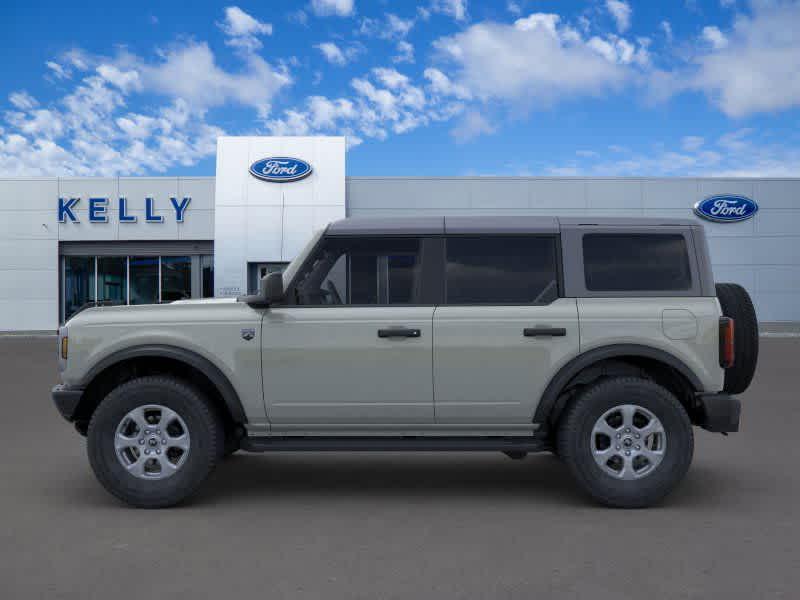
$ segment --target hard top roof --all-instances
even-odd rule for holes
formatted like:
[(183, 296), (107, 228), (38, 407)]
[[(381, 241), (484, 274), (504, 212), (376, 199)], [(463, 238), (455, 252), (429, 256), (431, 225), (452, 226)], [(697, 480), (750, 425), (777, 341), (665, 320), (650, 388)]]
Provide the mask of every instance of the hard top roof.
[(352, 217), (332, 222), (325, 231), (329, 235), (433, 235), (450, 233), (457, 234), (515, 234), (558, 233), (561, 229), (587, 226), (618, 227), (674, 226), (698, 226), (697, 222), (689, 218), (591, 217), (555, 217), (520, 215), (491, 215), (471, 216), (422, 216), (400, 217)]

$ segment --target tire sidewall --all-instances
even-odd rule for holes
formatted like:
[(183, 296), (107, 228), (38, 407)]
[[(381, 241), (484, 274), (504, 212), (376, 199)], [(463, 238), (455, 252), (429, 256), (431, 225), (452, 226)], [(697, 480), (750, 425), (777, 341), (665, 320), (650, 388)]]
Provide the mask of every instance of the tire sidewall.
[[(592, 496), (611, 506), (641, 507), (660, 501), (683, 478), (691, 462), (693, 451), (693, 436), (691, 424), (684, 409), (671, 393), (659, 385), (644, 379), (628, 378), (610, 380), (592, 387), (584, 392), (566, 417), (567, 423), (559, 437), (559, 450), (573, 474)], [(602, 470), (594, 459), (591, 446), (593, 428), (599, 418), (608, 411), (624, 404), (638, 405), (654, 414), (663, 425), (666, 435), (665, 456), (659, 465), (650, 473), (638, 479), (624, 480), (616, 478)]]
[[(101, 403), (92, 418), (88, 432), (87, 447), (91, 465), (101, 483), (114, 495), (133, 505), (145, 507), (167, 506), (180, 501), (193, 492), (206, 477), (213, 467), (219, 451), (219, 442), (213, 417), (202, 397), (192, 388), (180, 382), (165, 378), (143, 378), (126, 383), (112, 391)], [(190, 448), (185, 461), (176, 473), (163, 479), (143, 479), (130, 474), (119, 461), (114, 444), (114, 438), (118, 425), (128, 413), (139, 406), (158, 404), (174, 410), (185, 422), (190, 438)]]

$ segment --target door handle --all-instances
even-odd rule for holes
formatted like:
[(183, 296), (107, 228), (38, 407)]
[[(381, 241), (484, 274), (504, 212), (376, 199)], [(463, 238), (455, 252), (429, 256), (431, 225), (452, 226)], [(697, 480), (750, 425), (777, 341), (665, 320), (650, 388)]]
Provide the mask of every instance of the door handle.
[(566, 328), (550, 327), (536, 327), (532, 328), (523, 328), (523, 335), (526, 337), (561, 337), (566, 336)]
[(377, 333), (379, 338), (417, 338), (421, 337), (421, 331), (418, 329), (399, 327), (391, 328), (379, 329)]

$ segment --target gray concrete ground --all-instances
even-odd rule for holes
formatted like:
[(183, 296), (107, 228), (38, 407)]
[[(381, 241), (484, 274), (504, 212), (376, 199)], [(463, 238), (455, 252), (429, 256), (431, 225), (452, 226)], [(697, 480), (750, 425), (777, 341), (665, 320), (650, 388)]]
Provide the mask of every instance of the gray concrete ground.
[(800, 339), (762, 339), (762, 355), (756, 382), (743, 398), (743, 431), (727, 438), (698, 430), (694, 463), (685, 482), (661, 507), (635, 511), (600, 509), (578, 493), (557, 460), (545, 454), (514, 462), (499, 454), (305, 454), (237, 455), (220, 467), (191, 505), (163, 511), (130, 510), (103, 491), (93, 478), (85, 454), (85, 443), (50, 405), (49, 388), (57, 381), (54, 339), (0, 339), (0, 446), (0, 598), (150, 599), (179, 598), (563, 598), (796, 598), (800, 596), (800, 401), (796, 392)]

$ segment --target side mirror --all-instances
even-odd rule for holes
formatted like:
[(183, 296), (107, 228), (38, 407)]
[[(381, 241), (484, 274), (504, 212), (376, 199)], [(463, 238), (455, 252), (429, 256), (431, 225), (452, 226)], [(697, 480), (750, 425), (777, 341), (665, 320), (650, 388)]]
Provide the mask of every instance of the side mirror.
[(282, 274), (281, 272), (273, 272), (262, 279), (260, 286), (262, 295), (268, 304), (280, 303), (284, 297), (284, 290)]
[(283, 299), (284, 295), (282, 273), (275, 272), (268, 275), (260, 280), (258, 293), (239, 297), (238, 301), (246, 303), (254, 308), (265, 308), (273, 304), (278, 303)]

